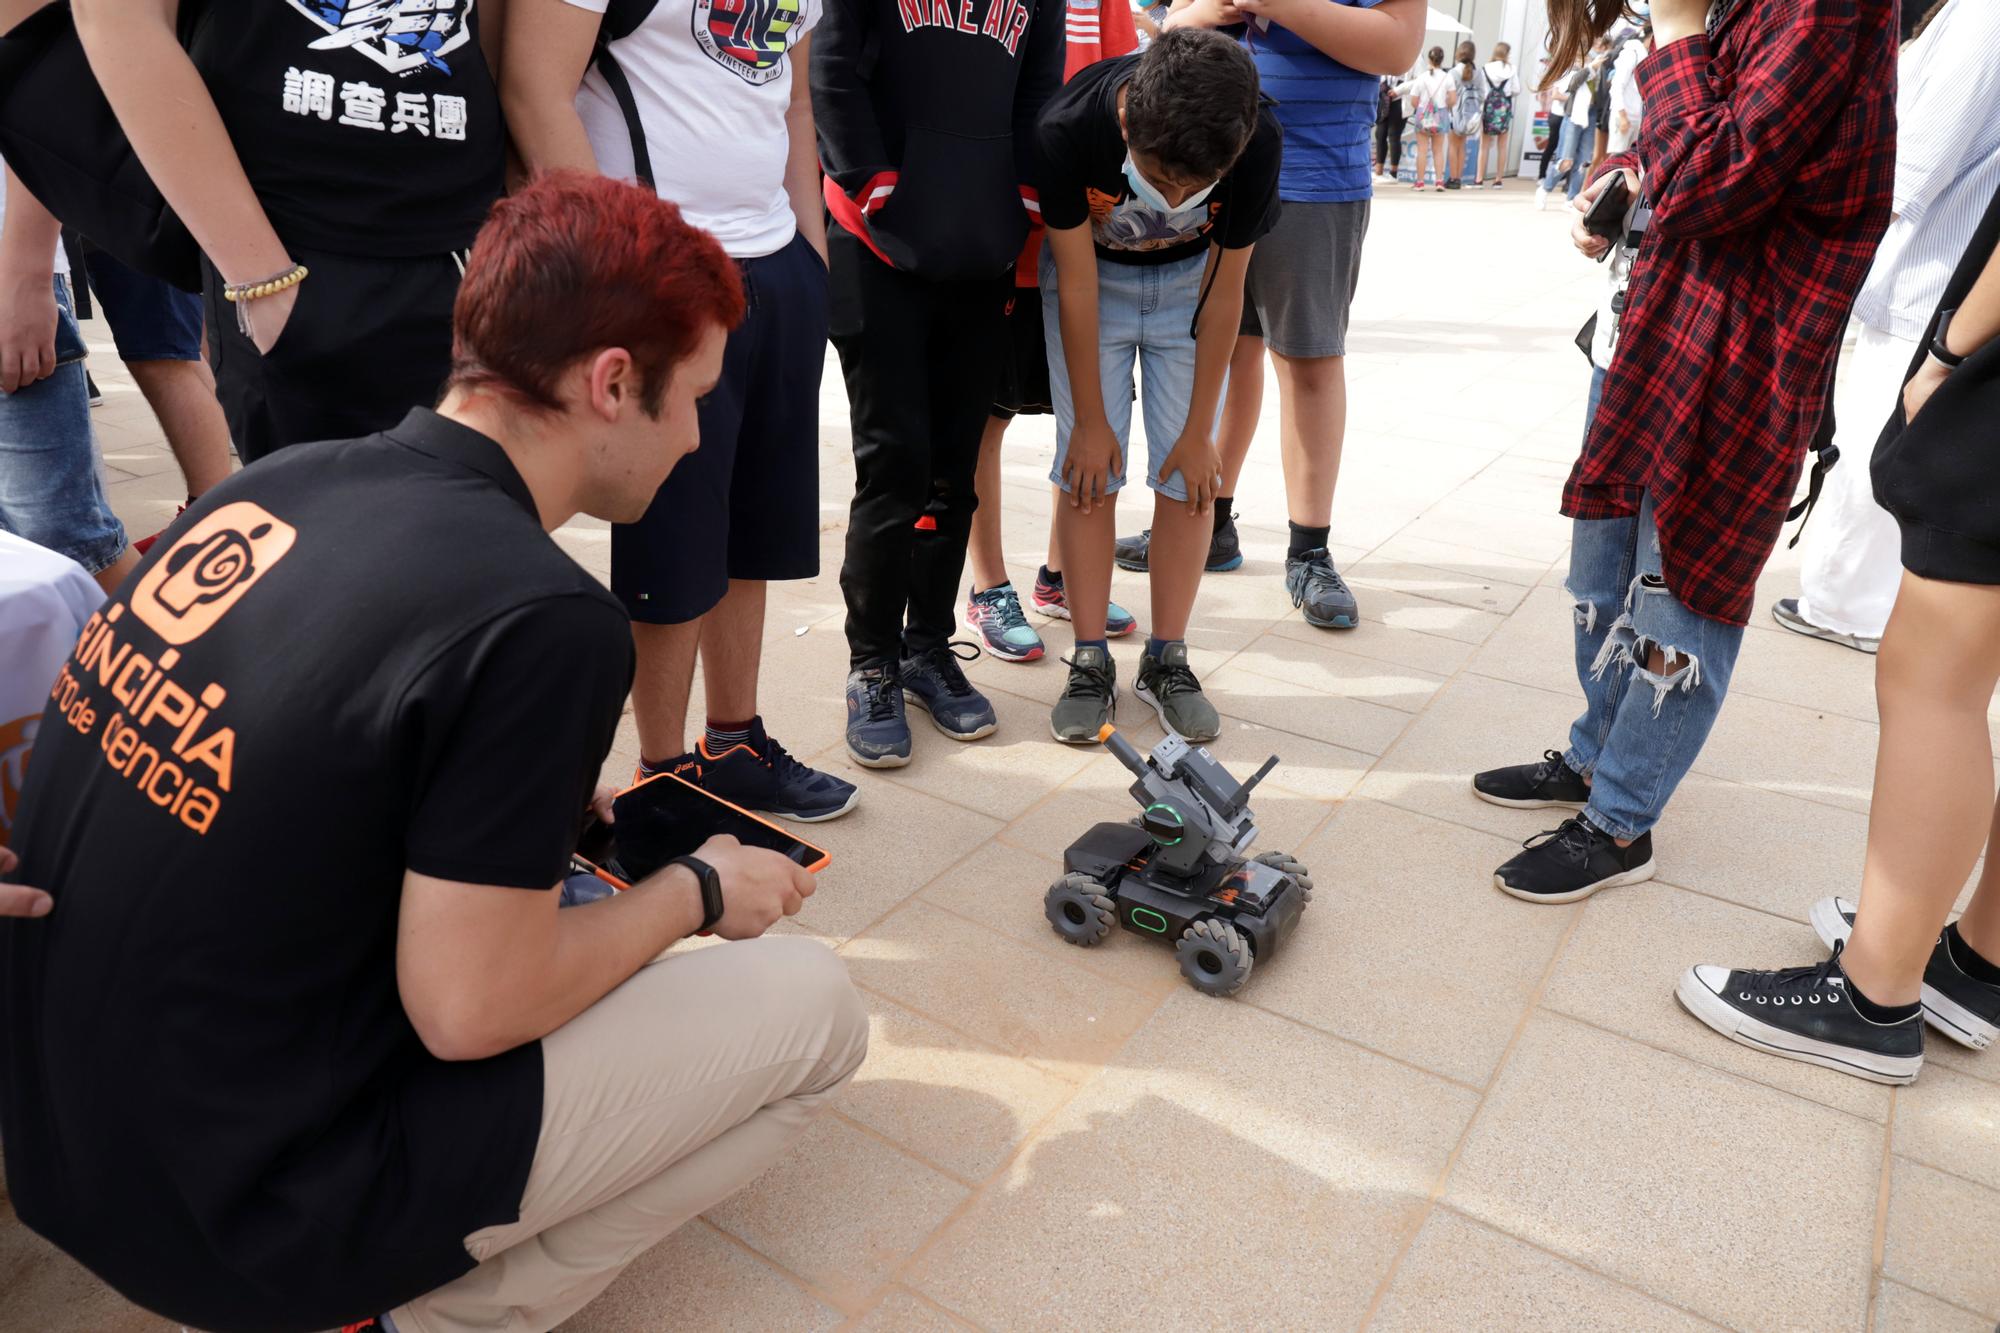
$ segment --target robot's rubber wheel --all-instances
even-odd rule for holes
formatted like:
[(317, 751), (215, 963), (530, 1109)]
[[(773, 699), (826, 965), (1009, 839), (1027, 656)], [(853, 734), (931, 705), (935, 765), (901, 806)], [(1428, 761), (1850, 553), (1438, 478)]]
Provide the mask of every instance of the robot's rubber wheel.
[(1068, 874), (1051, 886), (1045, 897), (1045, 915), (1056, 932), (1070, 943), (1082, 947), (1091, 947), (1100, 943), (1116, 925), (1117, 917), (1115, 903), (1103, 893), (1098, 882), (1083, 874)]
[(1311, 873), (1303, 863), (1289, 853), (1272, 851), (1260, 854), (1254, 858), (1256, 862), (1265, 865), (1291, 877), (1300, 887), (1308, 904), (1312, 898), (1313, 884)]
[(1215, 996), (1229, 996), (1240, 990), (1250, 977), (1255, 960), (1247, 941), (1233, 925), (1215, 918), (1205, 918), (1187, 928), (1177, 946), (1182, 973), (1196, 989)]

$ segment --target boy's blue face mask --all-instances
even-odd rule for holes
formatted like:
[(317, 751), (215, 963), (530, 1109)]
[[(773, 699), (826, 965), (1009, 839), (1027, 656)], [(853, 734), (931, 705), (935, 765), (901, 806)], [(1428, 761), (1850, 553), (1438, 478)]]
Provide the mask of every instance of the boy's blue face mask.
[(1178, 205), (1169, 204), (1157, 187), (1137, 168), (1128, 152), (1123, 165), (1123, 173), (1133, 197), (1149, 209), (1171, 216), (1178, 215), (1200, 207), (1220, 182), (1214, 182), (1191, 194)]

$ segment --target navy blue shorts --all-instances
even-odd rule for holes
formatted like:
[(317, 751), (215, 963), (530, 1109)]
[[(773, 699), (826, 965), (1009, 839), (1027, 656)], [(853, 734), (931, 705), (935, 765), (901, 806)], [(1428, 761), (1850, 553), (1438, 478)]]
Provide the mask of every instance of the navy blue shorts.
[(787, 247), (769, 256), (739, 262), (748, 305), (744, 322), (728, 339), (720, 380), (699, 406), (700, 448), (678, 462), (642, 519), (613, 527), (611, 586), (636, 622), (677, 625), (700, 617), (722, 600), (731, 579), (772, 581), (811, 578), (819, 572), (818, 396), (828, 333), (828, 270), (804, 238), (796, 237)]
[(203, 360), (203, 304), (200, 294), (185, 292), (163, 281), (137, 272), (101, 250), (89, 249), (84, 256), (89, 288), (100, 303), (121, 362)]

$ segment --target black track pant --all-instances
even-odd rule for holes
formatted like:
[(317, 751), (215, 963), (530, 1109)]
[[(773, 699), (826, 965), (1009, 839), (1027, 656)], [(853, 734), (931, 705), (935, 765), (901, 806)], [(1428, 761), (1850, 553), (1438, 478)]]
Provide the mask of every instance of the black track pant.
[(1399, 116), (1392, 118), (1385, 116), (1377, 119), (1375, 130), (1375, 153), (1378, 164), (1385, 166), (1392, 175), (1399, 169), (1402, 146), (1402, 137), (1406, 121), (1404, 117)]
[(846, 629), (853, 666), (943, 646), (956, 628), (956, 601), (976, 498), (974, 476), (980, 442), (997, 383), (1005, 334), (1004, 307), (1012, 292), (1011, 270), (990, 279), (951, 282), (927, 279), (892, 269), (838, 225), (830, 228), (831, 330), (849, 395), (856, 478), (841, 583), (847, 607)]

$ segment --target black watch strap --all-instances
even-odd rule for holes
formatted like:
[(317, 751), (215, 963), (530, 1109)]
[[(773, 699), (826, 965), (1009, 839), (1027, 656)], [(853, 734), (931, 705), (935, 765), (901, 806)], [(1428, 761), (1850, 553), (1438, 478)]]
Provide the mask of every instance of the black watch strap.
[(1929, 354), (1949, 369), (1957, 369), (1967, 356), (1951, 352), (1947, 346), (1948, 329), (1957, 308), (1939, 312), (1936, 328), (1929, 345)]
[(691, 855), (674, 858), (669, 864), (685, 866), (695, 875), (699, 883), (703, 908), (703, 920), (697, 929), (698, 933), (709, 931), (720, 919), (724, 911), (724, 907), (719, 874), (711, 865)]

